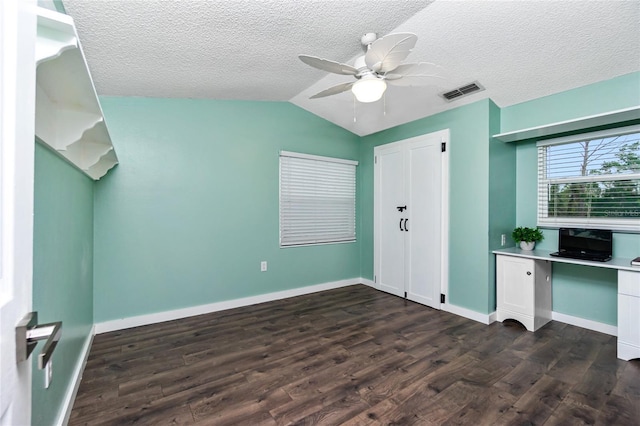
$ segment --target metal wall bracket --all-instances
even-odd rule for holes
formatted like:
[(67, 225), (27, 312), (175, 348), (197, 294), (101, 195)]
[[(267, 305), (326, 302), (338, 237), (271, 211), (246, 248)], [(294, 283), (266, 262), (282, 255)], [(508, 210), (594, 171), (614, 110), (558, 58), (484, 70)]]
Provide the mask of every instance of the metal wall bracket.
[(47, 339), (45, 344), (41, 352), (38, 356), (38, 368), (43, 370), (49, 361), (58, 342), (61, 336), (62, 321), (38, 325), (38, 316), (37, 312), (30, 312), (16, 325), (16, 354), (17, 362), (26, 361), (35, 348), (38, 341)]

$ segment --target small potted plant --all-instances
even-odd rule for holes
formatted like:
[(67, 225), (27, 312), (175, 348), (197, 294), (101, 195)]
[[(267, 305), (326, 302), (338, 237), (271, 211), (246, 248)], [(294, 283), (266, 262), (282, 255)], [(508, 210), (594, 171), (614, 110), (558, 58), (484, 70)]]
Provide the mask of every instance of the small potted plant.
[(515, 242), (520, 244), (520, 248), (523, 250), (530, 251), (534, 249), (535, 243), (543, 240), (544, 236), (538, 227), (534, 228), (522, 227), (516, 227), (512, 233), (512, 237)]

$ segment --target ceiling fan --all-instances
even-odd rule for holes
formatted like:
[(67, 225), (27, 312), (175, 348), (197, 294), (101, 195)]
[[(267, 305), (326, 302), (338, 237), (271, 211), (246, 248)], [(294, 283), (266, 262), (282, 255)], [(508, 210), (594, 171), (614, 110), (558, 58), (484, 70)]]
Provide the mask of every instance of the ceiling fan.
[(351, 90), (359, 102), (374, 102), (380, 99), (384, 93), (388, 84), (398, 86), (413, 86), (429, 84), (435, 79), (442, 79), (440, 67), (434, 64), (425, 62), (401, 64), (411, 51), (417, 42), (417, 35), (410, 33), (397, 33), (378, 38), (375, 33), (367, 33), (362, 36), (361, 41), (365, 54), (356, 59), (353, 66), (313, 56), (303, 55), (298, 56), (303, 62), (318, 69), (337, 74), (354, 76), (356, 81), (341, 84), (331, 87), (313, 95), (309, 99), (315, 99), (337, 94)]

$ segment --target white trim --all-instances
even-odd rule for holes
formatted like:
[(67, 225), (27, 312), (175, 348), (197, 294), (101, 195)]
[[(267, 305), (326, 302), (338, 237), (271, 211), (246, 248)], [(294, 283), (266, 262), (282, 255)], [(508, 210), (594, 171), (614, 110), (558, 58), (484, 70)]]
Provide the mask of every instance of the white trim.
[(581, 183), (602, 182), (606, 182), (624, 180), (635, 180), (640, 179), (640, 173), (630, 173), (628, 174), (621, 174), (599, 175), (577, 176), (570, 177), (554, 178), (544, 179), (545, 183), (553, 184), (572, 183)]
[(377, 290), (379, 290), (377, 284), (373, 281), (372, 280), (360, 277), (360, 282), (361, 284), (366, 285), (373, 288)]
[[(575, 326), (602, 333), (614, 336), (617, 336), (617, 327), (615, 326), (595, 321), (560, 313), (553, 311), (552, 314), (552, 320)], [(495, 311), (490, 314), (484, 314), (465, 308), (447, 303), (442, 305), (442, 310), (451, 313), (486, 324), (490, 324), (497, 321), (497, 314)]]
[(606, 125), (611, 126), (627, 121), (635, 120), (640, 118), (640, 106), (634, 106), (632, 107), (608, 112), (564, 121), (497, 134), (492, 136), (504, 142), (514, 142), (534, 138), (547, 138), (552, 136), (558, 134)]
[(72, 381), (73, 385), (68, 387), (67, 391), (62, 404), (62, 407), (58, 414), (58, 417), (54, 423), (56, 425), (67, 425), (72, 411), (73, 406), (81, 381), (95, 334), (95, 325), (91, 327), (90, 333), (87, 337), (81, 351), (81, 356), (77, 363), (73, 372)]
[(473, 320), (487, 325), (492, 323), (496, 321), (496, 312), (489, 314), (483, 314), (476, 311), (448, 303), (441, 304), (442, 310), (447, 312)]
[(579, 327), (606, 334), (614, 336), (617, 336), (619, 327), (595, 321), (582, 318), (560, 313), (553, 311), (552, 314), (552, 320), (561, 322)]
[(562, 217), (552, 218), (539, 216), (537, 224), (540, 228), (558, 228), (563, 227), (574, 228), (597, 229), (609, 229), (617, 233), (638, 233), (637, 219), (608, 219), (601, 217), (577, 217), (573, 218), (569, 217)]
[(321, 156), (309, 154), (301, 153), (286, 151), (282, 150), (279, 155), (281, 156), (313, 160), (335, 163), (345, 164), (357, 166), (359, 164), (358, 161), (332, 157)]
[(617, 344), (617, 357), (622, 360), (627, 361), (640, 358), (640, 347), (626, 342), (620, 342), (618, 339)]
[(445, 301), (448, 300), (449, 270), (450, 266), (449, 259), (449, 245), (450, 231), (449, 227), (450, 207), (450, 155), (452, 142), (449, 128), (440, 131), (442, 135), (442, 143), (445, 143), (445, 150), (442, 154), (441, 185), (442, 190), (441, 195), (441, 228), (442, 232), (441, 239), (441, 261), (440, 270), (441, 276), (440, 289), (440, 293), (445, 295)]
[(52, 0), (38, 0), (37, 2), (37, 6), (43, 8), (56, 12), (58, 12), (54, 1)]
[(361, 283), (361, 277), (348, 279), (309, 286), (237, 299), (173, 310), (108, 321), (95, 324), (95, 334), (100, 334), (113, 331), (179, 319), (183, 318), (241, 307), (293, 297), (337, 288), (349, 286)]

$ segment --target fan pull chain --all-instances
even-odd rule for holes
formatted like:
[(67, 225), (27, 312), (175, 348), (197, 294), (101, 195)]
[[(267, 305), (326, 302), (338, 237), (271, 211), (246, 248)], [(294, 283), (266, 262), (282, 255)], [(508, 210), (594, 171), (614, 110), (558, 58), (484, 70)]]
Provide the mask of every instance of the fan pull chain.
[(384, 93), (383, 96), (383, 116), (386, 116), (386, 93)]
[(356, 115), (356, 99), (354, 94), (353, 99), (353, 122), (355, 123), (357, 122)]

